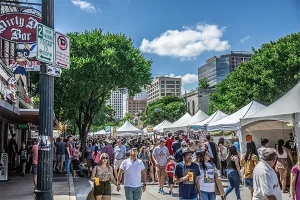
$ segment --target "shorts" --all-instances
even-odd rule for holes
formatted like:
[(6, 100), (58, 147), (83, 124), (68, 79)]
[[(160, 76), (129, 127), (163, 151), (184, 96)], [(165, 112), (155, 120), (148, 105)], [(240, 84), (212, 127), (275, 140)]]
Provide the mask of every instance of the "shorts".
[(79, 164), (80, 164), (79, 160), (75, 159), (73, 161), (72, 159), (73, 170), (77, 170), (75, 171), (79, 170)]
[(115, 159), (114, 162), (114, 169), (119, 169), (121, 165), (121, 164), (124, 160), (125, 159), (121, 159), (119, 160)]
[(94, 194), (95, 198), (97, 196), (111, 196), (111, 186), (110, 181), (105, 181), (101, 182), (100, 180), (100, 183), (97, 187), (94, 183)]
[(57, 155), (57, 162), (65, 162), (65, 155)]
[(247, 178), (243, 181), (245, 182), (245, 186), (248, 187), (253, 188), (253, 178)]
[(165, 168), (166, 170), (166, 166), (160, 166), (156, 168), (158, 177), (165, 177), (166, 175), (167, 174)]
[(173, 177), (168, 177), (168, 184), (170, 185), (174, 184), (174, 182)]
[(37, 164), (33, 164), (32, 167), (32, 171), (33, 175), (37, 175)]

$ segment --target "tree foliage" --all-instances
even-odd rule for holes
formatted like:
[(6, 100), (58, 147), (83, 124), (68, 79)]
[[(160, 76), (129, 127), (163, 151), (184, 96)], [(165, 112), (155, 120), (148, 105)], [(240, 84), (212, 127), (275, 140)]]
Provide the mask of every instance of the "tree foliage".
[(164, 120), (168, 120), (172, 122), (176, 121), (177, 120), (183, 115), (186, 113), (186, 107), (185, 102), (183, 98), (178, 96), (170, 95), (171, 96), (166, 96), (156, 100), (148, 104), (145, 109), (142, 113), (141, 116), (141, 120), (143, 121), (144, 125), (155, 125), (163, 121)]
[(130, 96), (140, 92), (142, 87), (144, 87), (150, 83), (151, 73), (151, 61), (145, 59), (138, 49), (135, 48), (131, 39), (122, 34), (103, 33), (102, 30), (94, 30), (81, 33), (76, 32), (68, 34), (70, 38), (71, 46), (71, 64), (70, 69), (64, 70), (60, 79), (56, 79), (55, 84), (55, 109), (56, 115), (61, 121), (70, 120), (76, 122), (84, 150), (86, 137), (94, 121), (95, 116), (98, 114), (104, 116), (101, 113), (105, 107), (104, 106), (112, 91), (119, 89), (127, 88)]
[(253, 100), (256, 100), (266, 105), (267, 105), (275, 101), (287, 92), (299, 81), (300, 57), (300, 33), (296, 33), (262, 45), (260, 49), (257, 50), (253, 49), (254, 53), (251, 60), (240, 65), (229, 76), (216, 86), (217, 92), (211, 95), (211, 105), (213, 105), (224, 112), (231, 113), (239, 109)]
[(210, 87), (208, 78), (204, 77), (199, 79), (198, 88), (201, 89), (208, 89)]

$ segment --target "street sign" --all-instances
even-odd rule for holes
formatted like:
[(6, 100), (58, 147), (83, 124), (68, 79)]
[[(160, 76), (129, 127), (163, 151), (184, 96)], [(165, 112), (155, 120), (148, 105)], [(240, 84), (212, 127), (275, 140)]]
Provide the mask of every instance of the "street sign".
[(61, 73), (61, 69), (58, 67), (56, 67), (48, 65), (47, 68), (47, 73), (45, 73), (51, 76), (60, 77)]
[(55, 65), (60, 67), (63, 68), (69, 68), (70, 66), (70, 42), (69, 37), (66, 36), (58, 32), (56, 32), (55, 35)]
[(37, 29), (37, 58), (38, 60), (46, 63), (50, 63), (50, 64), (54, 63), (54, 30), (42, 24), (38, 23)]

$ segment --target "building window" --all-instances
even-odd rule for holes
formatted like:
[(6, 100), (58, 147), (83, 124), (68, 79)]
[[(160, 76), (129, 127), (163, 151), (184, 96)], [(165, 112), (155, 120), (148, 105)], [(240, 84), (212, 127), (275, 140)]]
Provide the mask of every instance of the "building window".
[(190, 114), (190, 103), (189, 101), (187, 107), (188, 105), (188, 111)]
[(174, 85), (166, 85), (166, 88), (174, 88)]
[(192, 104), (192, 115), (196, 114), (195, 113), (195, 103), (193, 99)]
[(176, 88), (180, 88), (180, 85), (176, 85)]
[(161, 85), (161, 88), (165, 88), (165, 85)]
[(175, 84), (175, 81), (166, 81), (166, 84)]

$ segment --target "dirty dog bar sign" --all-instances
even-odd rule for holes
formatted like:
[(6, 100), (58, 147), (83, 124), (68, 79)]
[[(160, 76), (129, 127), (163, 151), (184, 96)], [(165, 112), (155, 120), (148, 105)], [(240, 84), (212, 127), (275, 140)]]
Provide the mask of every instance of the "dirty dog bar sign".
[(34, 15), (27, 13), (6, 13), (1, 15), (0, 16), (0, 37), (6, 40), (11, 41), (17, 43), (35, 43), (37, 39), (36, 36), (36, 30), (38, 22), (42, 22), (40, 18)]

